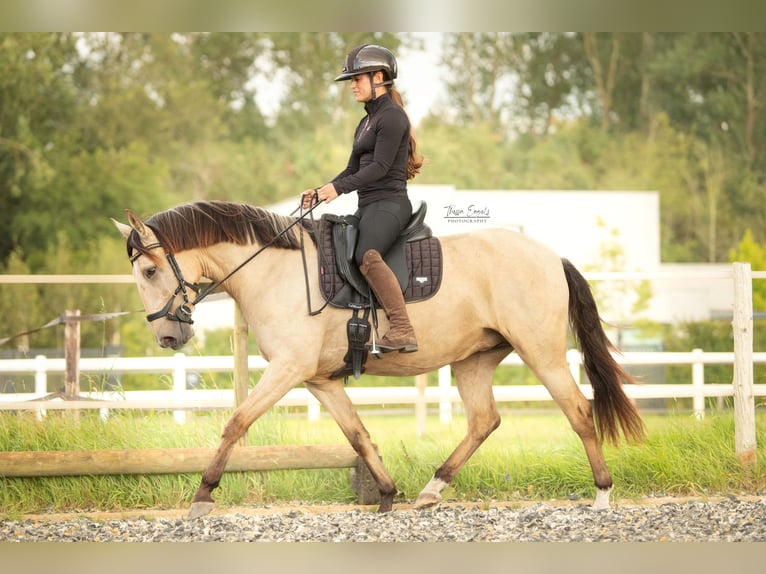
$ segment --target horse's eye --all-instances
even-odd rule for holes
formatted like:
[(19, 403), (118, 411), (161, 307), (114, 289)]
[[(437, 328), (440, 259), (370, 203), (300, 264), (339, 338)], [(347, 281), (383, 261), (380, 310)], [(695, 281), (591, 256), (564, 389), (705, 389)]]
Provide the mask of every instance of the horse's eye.
[(143, 273), (146, 279), (150, 279), (155, 275), (157, 268), (153, 266), (146, 269), (145, 269)]

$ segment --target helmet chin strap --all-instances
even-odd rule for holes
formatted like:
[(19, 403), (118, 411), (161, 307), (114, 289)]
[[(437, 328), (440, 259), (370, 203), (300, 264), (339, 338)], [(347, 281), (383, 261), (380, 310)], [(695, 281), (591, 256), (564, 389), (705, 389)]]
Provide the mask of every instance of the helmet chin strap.
[(377, 97), (376, 92), (376, 88), (377, 84), (374, 83), (374, 76), (375, 72), (370, 72), (369, 75), (369, 80), (371, 88), (371, 101), (375, 101)]
[(369, 78), (371, 89), (371, 101), (376, 100), (377, 96), (376, 91), (376, 87), (390, 86), (393, 85), (393, 81), (390, 80), (375, 84), (374, 79), (374, 75), (376, 72), (369, 72)]

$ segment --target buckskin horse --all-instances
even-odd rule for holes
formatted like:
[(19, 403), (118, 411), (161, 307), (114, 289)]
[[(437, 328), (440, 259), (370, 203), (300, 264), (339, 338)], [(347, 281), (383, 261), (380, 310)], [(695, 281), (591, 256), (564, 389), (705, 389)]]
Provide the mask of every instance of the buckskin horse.
[[(450, 364), (468, 421), (466, 435), (417, 496), (415, 509), (438, 505), (444, 488), (501, 421), (492, 391), (493, 371), (508, 354), (515, 351), (553, 397), (582, 441), (596, 484), (595, 509), (608, 509), (613, 482), (602, 452), (602, 443), (637, 442), (644, 438), (645, 426), (633, 402), (625, 395), (622, 384), (634, 382), (613, 357), (590, 287), (574, 265), (531, 237), (497, 228), (441, 237), (443, 267), (441, 287), (433, 297), (407, 306), (420, 346), (417, 353), (388, 353), (366, 364), (368, 375), (415, 376)], [(348, 312), (332, 306), (313, 316), (306, 311), (306, 297), (322, 301), (318, 276), (307, 277), (303, 261), (316, 269), (318, 253), (313, 241), (303, 241), (302, 234), (315, 226), (308, 218), (279, 215), (258, 207), (224, 201), (199, 201), (162, 211), (144, 221), (127, 209), (128, 225), (112, 220), (126, 239), (132, 270), (154, 336), (161, 347), (179, 349), (194, 336), (191, 317), (202, 276), (221, 286), (239, 305), (268, 365), (259, 381), (226, 422), (216, 454), (204, 472), (188, 513), (190, 518), (202, 517), (215, 507), (210, 493), (217, 487), (234, 446), (250, 425), (292, 388), (303, 383), (333, 417), (371, 472), (380, 494), (379, 512), (391, 511), (396, 488), (340, 379), (330, 376), (342, 367), (347, 349), (346, 327)], [(593, 390), (593, 407), (582, 393), (569, 370), (566, 355), (569, 326), (582, 349), (584, 370)], [(384, 333), (388, 319), (381, 313), (380, 327)]]

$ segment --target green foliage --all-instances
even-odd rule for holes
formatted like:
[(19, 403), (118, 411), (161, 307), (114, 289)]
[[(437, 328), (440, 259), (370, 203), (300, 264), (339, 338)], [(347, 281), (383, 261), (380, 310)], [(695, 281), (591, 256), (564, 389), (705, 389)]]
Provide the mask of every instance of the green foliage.
[[(41, 326), (50, 319), (41, 315), (41, 298), (39, 290), (33, 286), (17, 285), (8, 285), (2, 287), (2, 306), (5, 310), (3, 323), (8, 335), (25, 332)], [(15, 274), (22, 275), (31, 273), (24, 259), (23, 255), (17, 252), (12, 252), (8, 261), (2, 270), (3, 274)], [(29, 335), (13, 341), (16, 347), (29, 348)]]
[[(665, 350), (669, 352), (689, 352), (695, 349), (702, 349), (707, 352), (730, 352), (733, 348), (733, 335), (730, 322), (722, 321), (709, 321), (707, 322), (690, 322), (681, 324), (674, 329), (669, 329), (663, 340)], [(731, 383), (733, 375), (733, 365), (706, 365), (705, 370), (705, 379), (706, 383), (727, 384)], [(681, 366), (667, 366), (666, 370), (668, 383), (688, 382), (690, 378), (690, 368)]]
[[(730, 321), (701, 321), (699, 322), (688, 322), (673, 326), (665, 326), (663, 335), (664, 349), (669, 352), (689, 352), (695, 349), (702, 349), (707, 352), (731, 352), (734, 344), (732, 327)], [(733, 365), (705, 365), (705, 383), (730, 384), (733, 379)], [(753, 343), (754, 351), (759, 352), (766, 350), (766, 320), (757, 318), (754, 322), (753, 337)], [(675, 366), (668, 366), (666, 370), (666, 383), (684, 383), (689, 381), (690, 375), (689, 367)], [(760, 364), (753, 364), (755, 384), (766, 384), (766, 365)]]
[[(515, 169), (508, 153), (508, 146), (500, 137), (494, 134), (490, 126), (485, 123), (474, 126), (461, 127), (441, 124), (430, 118), (418, 131), (419, 149), (426, 159), (426, 163), (417, 179), (417, 183), (449, 183), (460, 189), (507, 189), (512, 187)], [(459, 157), (461, 161), (454, 161)]]
[[(761, 271), (766, 270), (766, 246), (758, 243), (754, 241), (753, 232), (747, 228), (736, 250), (732, 249), (729, 254), (729, 262), (749, 262), (753, 271)], [(766, 281), (760, 280), (753, 281), (753, 311), (766, 311)]]

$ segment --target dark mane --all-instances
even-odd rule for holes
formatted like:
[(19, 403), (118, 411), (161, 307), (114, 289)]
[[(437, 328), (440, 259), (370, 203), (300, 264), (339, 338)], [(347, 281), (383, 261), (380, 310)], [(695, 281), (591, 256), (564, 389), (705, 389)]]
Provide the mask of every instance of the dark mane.
[[(262, 208), (240, 203), (221, 201), (200, 201), (182, 205), (157, 213), (146, 220), (145, 224), (154, 232), (163, 248), (171, 254), (194, 248), (206, 247), (223, 242), (245, 245), (256, 243), (263, 245), (275, 241), (271, 245), (278, 248), (295, 249), (300, 248), (299, 225), (309, 232), (310, 237), (314, 238), (312, 221), (306, 219), (277, 238), (280, 233), (297, 219), (276, 214)], [(127, 247), (129, 256), (136, 250), (143, 254), (148, 254), (135, 229), (128, 238)]]

